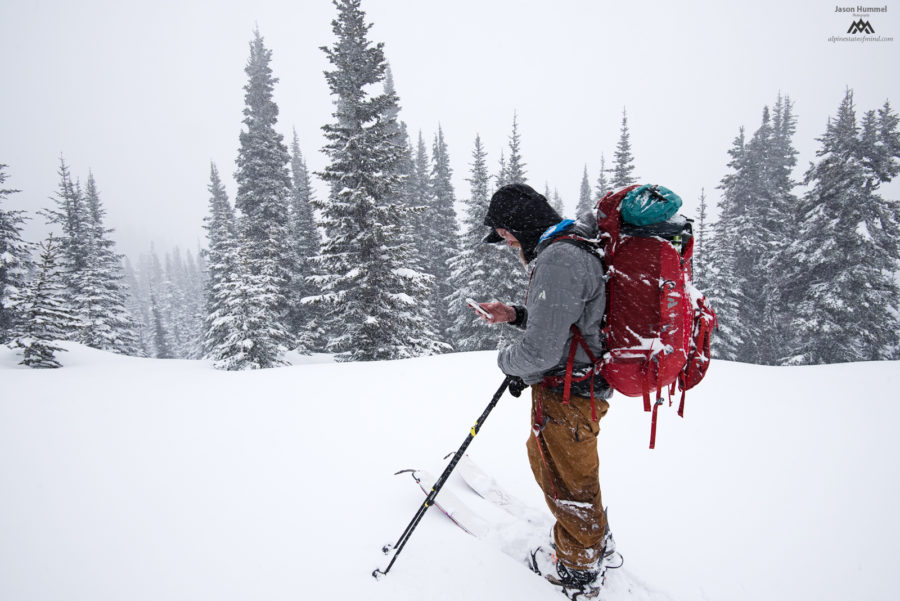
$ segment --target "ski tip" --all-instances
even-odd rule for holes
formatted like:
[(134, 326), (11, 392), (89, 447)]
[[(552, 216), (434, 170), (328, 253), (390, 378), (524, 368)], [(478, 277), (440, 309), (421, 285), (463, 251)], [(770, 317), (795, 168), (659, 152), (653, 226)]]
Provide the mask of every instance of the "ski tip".
[(377, 568), (372, 572), (372, 576), (378, 581), (380, 581), (386, 574), (379, 569)]

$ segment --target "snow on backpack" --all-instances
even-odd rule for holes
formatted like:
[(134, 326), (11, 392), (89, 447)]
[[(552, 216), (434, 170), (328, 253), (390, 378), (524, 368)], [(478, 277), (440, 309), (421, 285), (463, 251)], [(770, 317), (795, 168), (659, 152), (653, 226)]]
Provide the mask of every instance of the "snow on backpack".
[[(643, 398), (645, 411), (652, 412), (650, 448), (655, 448), (657, 409), (663, 402), (663, 391), (667, 389), (670, 401), (678, 386), (682, 393), (677, 415), (683, 417), (685, 392), (703, 380), (710, 363), (710, 336), (717, 324), (715, 315), (702, 294), (692, 284), (693, 238), (690, 219), (676, 214), (682, 201), (673, 191), (657, 185), (633, 185), (606, 194), (596, 205), (596, 215), (607, 274), (607, 306), (602, 335), (607, 352), (599, 360), (592, 355), (578, 329), (573, 325), (573, 350), (577, 344), (587, 351), (595, 365), (595, 369), (615, 390), (627, 396)], [(565, 398), (572, 380), (574, 352), (570, 352), (566, 375)], [(656, 396), (655, 404), (650, 402), (653, 392)]]

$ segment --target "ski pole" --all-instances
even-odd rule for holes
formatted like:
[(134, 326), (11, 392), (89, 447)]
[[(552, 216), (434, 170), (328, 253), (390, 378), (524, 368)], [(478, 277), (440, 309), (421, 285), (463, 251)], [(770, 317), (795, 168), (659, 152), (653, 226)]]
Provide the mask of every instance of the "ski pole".
[(425, 500), (395, 544), (386, 546), (382, 549), (386, 555), (391, 549), (395, 550), (391, 561), (383, 571), (376, 568), (372, 574), (377, 580), (388, 573), (402, 550), (421, 520), (425, 513), (432, 505), (437, 495), (462, 457), (465, 451), (480, 429), (484, 422), (499, 400), (508, 386), (512, 377), (507, 375), (484, 411), (470, 430), (466, 438), (430, 491)]

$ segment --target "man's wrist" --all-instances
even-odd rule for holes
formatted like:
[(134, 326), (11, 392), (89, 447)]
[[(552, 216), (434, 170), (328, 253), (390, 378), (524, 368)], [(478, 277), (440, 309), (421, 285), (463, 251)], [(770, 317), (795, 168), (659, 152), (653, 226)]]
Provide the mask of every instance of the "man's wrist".
[(524, 306), (514, 305), (513, 304), (512, 308), (515, 314), (514, 318), (509, 324), (515, 326), (522, 328), (526, 327), (527, 319), (527, 310)]

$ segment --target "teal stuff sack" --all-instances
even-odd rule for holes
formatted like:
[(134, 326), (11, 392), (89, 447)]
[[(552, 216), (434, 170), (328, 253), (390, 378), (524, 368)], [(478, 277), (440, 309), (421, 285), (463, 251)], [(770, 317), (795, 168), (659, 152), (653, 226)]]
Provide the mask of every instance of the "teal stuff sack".
[(643, 185), (629, 192), (622, 201), (621, 208), (621, 216), (625, 222), (633, 225), (642, 226), (664, 222), (677, 213), (682, 204), (681, 198), (669, 189), (658, 185)]

